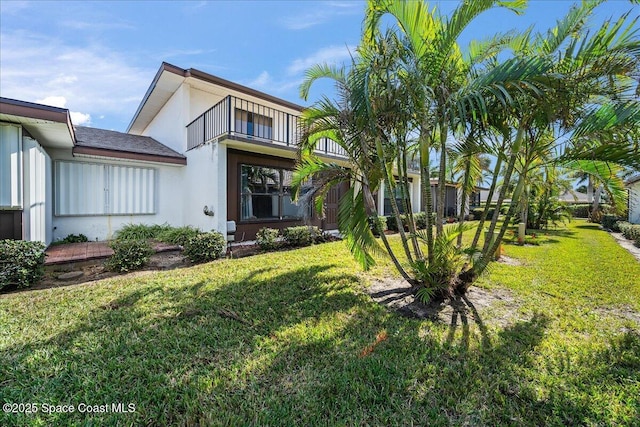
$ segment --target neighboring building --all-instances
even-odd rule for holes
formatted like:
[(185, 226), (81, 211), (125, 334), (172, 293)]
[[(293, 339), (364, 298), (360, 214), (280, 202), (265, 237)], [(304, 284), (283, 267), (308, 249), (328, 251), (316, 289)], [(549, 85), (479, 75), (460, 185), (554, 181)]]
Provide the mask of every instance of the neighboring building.
[(626, 186), (628, 190), (629, 194), (628, 201), (628, 222), (635, 224), (640, 224), (640, 175), (636, 175), (638, 176), (633, 177), (626, 181)]
[(566, 192), (559, 196), (558, 199), (559, 201), (564, 202), (568, 204), (589, 204), (593, 203), (593, 196), (586, 193), (577, 192), (576, 190), (572, 192)]
[(84, 234), (93, 240), (109, 238), (121, 226), (129, 222), (181, 223), (180, 208), (167, 195), (182, 192), (181, 182), (186, 158), (151, 138), (103, 130), (72, 126), (68, 110), (64, 109), (4, 98), (0, 98), (0, 237), (39, 241), (46, 244), (71, 234)]
[[(47, 244), (71, 234), (84, 234), (91, 240), (110, 239), (119, 228), (128, 223), (191, 225), (207, 231), (214, 229), (226, 234), (227, 221), (237, 222), (237, 236), (250, 240), (261, 227), (281, 228), (302, 224), (309, 215), (291, 201), (291, 180), (297, 154), (299, 115), (304, 107), (194, 69), (184, 69), (163, 62), (125, 133), (75, 126), (71, 122), (68, 110), (4, 98), (0, 98), (0, 237), (42, 241)], [(337, 229), (337, 202), (349, 186), (333, 188), (327, 196), (324, 219), (313, 213), (308, 221), (325, 229)], [(316, 153), (325, 159), (348, 167), (345, 155), (336, 143), (325, 138), (318, 143)], [(420, 211), (420, 174), (413, 162), (408, 169), (413, 211)], [(457, 214), (459, 204), (455, 186), (447, 187), (446, 214)], [(380, 212), (389, 213), (390, 196), (382, 184), (376, 202)]]

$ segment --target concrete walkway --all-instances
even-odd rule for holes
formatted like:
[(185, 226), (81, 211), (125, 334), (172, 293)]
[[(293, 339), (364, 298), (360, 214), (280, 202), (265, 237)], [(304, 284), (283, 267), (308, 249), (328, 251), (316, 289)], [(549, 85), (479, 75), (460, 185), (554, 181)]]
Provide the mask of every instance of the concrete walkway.
[(617, 243), (628, 251), (640, 262), (640, 248), (634, 245), (633, 241), (627, 239), (620, 233), (610, 232), (610, 235), (615, 239)]

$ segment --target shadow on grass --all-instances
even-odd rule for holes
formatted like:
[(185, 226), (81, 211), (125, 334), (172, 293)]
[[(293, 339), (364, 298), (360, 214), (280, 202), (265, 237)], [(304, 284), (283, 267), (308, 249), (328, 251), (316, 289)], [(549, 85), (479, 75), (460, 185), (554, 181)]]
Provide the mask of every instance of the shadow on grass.
[[(365, 296), (352, 291), (359, 277), (333, 273), (331, 264), (318, 264), (282, 272), (267, 266), (217, 287), (206, 278), (172, 286), (150, 285), (134, 290), (94, 309), (73, 328), (43, 340), (3, 350), (0, 375), (4, 401), (61, 404), (136, 403), (136, 413), (0, 415), (0, 425), (35, 424), (61, 425), (90, 422), (105, 425), (229, 425), (406, 424), (409, 419), (415, 424), (539, 424), (561, 422), (566, 411), (580, 424), (599, 416), (591, 408), (573, 402), (564, 395), (552, 395), (542, 402), (537, 396), (534, 376), (537, 350), (550, 320), (540, 313), (491, 335), (471, 301), (462, 297), (447, 332), (440, 325), (392, 316)], [(458, 321), (462, 324), (461, 336), (456, 332)]]

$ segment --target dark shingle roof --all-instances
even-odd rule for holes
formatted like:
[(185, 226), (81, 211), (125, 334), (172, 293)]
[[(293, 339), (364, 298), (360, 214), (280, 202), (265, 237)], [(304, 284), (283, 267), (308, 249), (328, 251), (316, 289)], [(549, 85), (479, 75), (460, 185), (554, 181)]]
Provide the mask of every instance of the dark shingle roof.
[(175, 151), (150, 137), (142, 136), (95, 128), (75, 126), (76, 146), (82, 147), (142, 154), (180, 159), (186, 159), (183, 155)]

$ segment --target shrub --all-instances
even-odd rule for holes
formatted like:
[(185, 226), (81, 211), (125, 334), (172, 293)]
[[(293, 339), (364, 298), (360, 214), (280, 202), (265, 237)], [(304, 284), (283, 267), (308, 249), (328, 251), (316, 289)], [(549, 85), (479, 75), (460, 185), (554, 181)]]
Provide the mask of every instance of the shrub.
[(624, 237), (630, 240), (635, 240), (636, 244), (640, 244), (640, 225), (630, 223), (623, 221), (618, 222), (618, 226)]
[(397, 223), (394, 216), (385, 216), (385, 221), (387, 226), (387, 230), (394, 232), (399, 232), (398, 228)]
[(276, 240), (279, 236), (279, 230), (271, 228), (264, 227), (259, 230), (256, 234), (256, 242), (261, 249), (267, 251), (277, 248), (278, 244)]
[(62, 239), (51, 243), (52, 246), (60, 245), (62, 244), (77, 243), (88, 242), (88, 239), (86, 235), (82, 234), (69, 234), (69, 235)]
[(616, 232), (621, 232), (620, 226), (621, 224), (627, 222), (623, 220), (619, 220), (614, 223), (611, 228), (611, 231)]
[(372, 232), (375, 236), (379, 236), (381, 231), (383, 232), (387, 230), (387, 217), (383, 216), (370, 216), (369, 219), (369, 224)]
[(603, 228), (611, 230), (613, 229), (615, 224), (619, 221), (619, 217), (615, 215), (607, 214), (602, 217), (601, 223)]
[(303, 246), (307, 246), (315, 242), (317, 238), (321, 235), (319, 228), (315, 226), (297, 226), (293, 227), (289, 227), (284, 229), (283, 234), (284, 241), (290, 246), (297, 247)]
[(134, 224), (127, 224), (115, 233), (118, 240), (130, 240), (153, 239), (158, 239), (162, 233), (170, 231), (172, 228), (168, 224), (158, 225)]
[(427, 216), (425, 212), (418, 212), (413, 215), (416, 228), (422, 230), (422, 229), (426, 229), (427, 225)]
[(147, 241), (142, 239), (136, 240), (127, 240), (117, 239), (110, 242), (110, 246), (114, 253), (106, 263), (106, 267), (112, 271), (123, 272), (128, 272), (142, 268), (146, 263), (154, 252), (151, 246)]
[(190, 239), (202, 233), (202, 231), (196, 228), (189, 226), (184, 226), (182, 227), (168, 227), (160, 232), (157, 237), (160, 241), (171, 244), (176, 245), (185, 246)]
[(225, 235), (215, 231), (198, 234), (190, 239), (185, 246), (184, 253), (191, 261), (195, 263), (212, 261), (221, 257), (225, 253), (226, 243)]
[(17, 240), (0, 240), (0, 290), (6, 287), (25, 288), (37, 283), (42, 277), (44, 273), (45, 247), (41, 242), (33, 242)]

